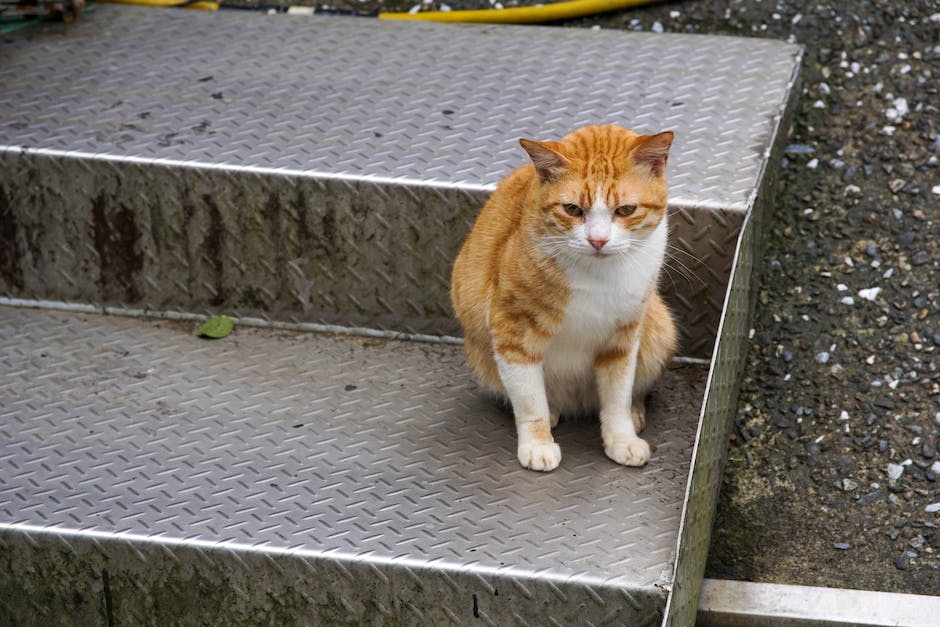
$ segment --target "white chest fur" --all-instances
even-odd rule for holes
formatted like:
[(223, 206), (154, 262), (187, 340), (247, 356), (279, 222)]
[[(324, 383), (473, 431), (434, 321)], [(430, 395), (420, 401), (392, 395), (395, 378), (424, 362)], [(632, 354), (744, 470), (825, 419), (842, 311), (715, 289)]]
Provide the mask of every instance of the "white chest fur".
[(590, 411), (596, 403), (593, 367), (595, 355), (608, 340), (618, 325), (637, 318), (641, 314), (645, 299), (654, 285), (664, 258), (667, 227), (664, 219), (654, 232), (644, 241), (625, 254), (603, 258), (594, 258), (587, 256), (568, 265), (565, 270), (571, 289), (571, 295), (566, 308), (563, 326), (549, 344), (544, 363), (546, 386), (551, 404), (563, 412)]

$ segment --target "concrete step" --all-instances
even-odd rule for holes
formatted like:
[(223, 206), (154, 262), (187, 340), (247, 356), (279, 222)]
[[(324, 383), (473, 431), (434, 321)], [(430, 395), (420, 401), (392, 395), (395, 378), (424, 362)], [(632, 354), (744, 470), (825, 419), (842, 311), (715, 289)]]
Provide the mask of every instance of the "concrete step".
[[(103, 5), (68, 27), (50, 24), (12, 37), (0, 47), (0, 405), (0, 559), (0, 622), (162, 623), (192, 616), (194, 621), (233, 623), (567, 623), (690, 624), (694, 618), (754, 290), (752, 278), (797, 78), (800, 48), (772, 41), (562, 29), (379, 23), (367, 20), (267, 17), (256, 14), (206, 14)], [(672, 128), (678, 136), (670, 161), (673, 266), (663, 286), (681, 321), (683, 354), (700, 360), (671, 369), (654, 395), (649, 438), (659, 447), (648, 468), (620, 468), (604, 458), (595, 423), (562, 424), (563, 467), (545, 476), (517, 468), (510, 414), (475, 387), (463, 362), (446, 294), (451, 261), (473, 217), (501, 176), (525, 161), (517, 137), (556, 138), (583, 124), (607, 121), (648, 132)], [(222, 310), (240, 319), (236, 336), (212, 343), (196, 340), (186, 319)], [(285, 327), (333, 333), (294, 334)]]

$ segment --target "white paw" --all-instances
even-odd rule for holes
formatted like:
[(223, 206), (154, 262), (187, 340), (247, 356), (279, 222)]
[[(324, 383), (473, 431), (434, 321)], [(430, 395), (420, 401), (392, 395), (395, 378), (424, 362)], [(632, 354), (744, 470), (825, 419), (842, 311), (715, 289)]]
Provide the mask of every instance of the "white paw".
[(649, 461), (651, 454), (651, 450), (649, 444), (643, 439), (636, 437), (636, 438), (625, 440), (615, 440), (610, 443), (605, 443), (605, 452), (611, 459), (620, 464), (630, 466), (643, 466)]
[(523, 467), (539, 471), (551, 471), (559, 466), (561, 459), (560, 447), (554, 442), (549, 443), (535, 443), (519, 444), (518, 449), (518, 459)]

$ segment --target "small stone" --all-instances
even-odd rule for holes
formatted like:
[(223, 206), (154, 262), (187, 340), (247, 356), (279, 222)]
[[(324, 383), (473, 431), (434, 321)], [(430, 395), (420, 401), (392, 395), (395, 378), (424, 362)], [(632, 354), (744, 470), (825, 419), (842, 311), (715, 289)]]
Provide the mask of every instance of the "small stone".
[(838, 550), (847, 550), (853, 547), (850, 543), (842, 542), (837, 542), (833, 544), (833, 547)]
[(854, 305), (854, 298), (850, 296), (846, 296), (848, 297), (843, 297), (840, 301), (841, 303), (845, 305), (850, 306)]
[(876, 244), (872, 243), (867, 245), (865, 249), (865, 253), (871, 257), (875, 257), (878, 252)]
[(881, 495), (881, 491), (874, 491), (863, 496), (857, 499), (856, 504), (862, 506), (868, 505), (878, 499)]
[(930, 440), (926, 440), (923, 444), (922, 451), (922, 456), (926, 459), (931, 459), (936, 456), (936, 447)]
[(880, 293), (882, 288), (878, 287), (873, 287), (864, 289), (858, 291), (858, 295), (859, 297), (869, 301), (875, 301)]
[(784, 150), (785, 154), (803, 155), (812, 154), (815, 150), (812, 146), (805, 144), (791, 144), (786, 146)]
[(930, 513), (940, 512), (940, 502), (936, 502), (928, 505), (924, 508), (925, 512)]
[(819, 161), (817, 158), (814, 158), (807, 162), (806, 167), (810, 169), (815, 169), (818, 167)]
[(906, 181), (902, 179), (894, 179), (889, 182), (889, 188), (892, 192), (897, 193), (903, 188), (906, 183)]
[(911, 257), (911, 264), (914, 266), (919, 266), (928, 263), (929, 257), (926, 251), (919, 251)]
[(818, 353), (815, 357), (816, 361), (820, 363), (824, 364), (828, 362), (830, 358), (830, 354), (825, 351)]
[(651, 29), (651, 31), (655, 33), (661, 33), (665, 30), (661, 22), (657, 21), (656, 21), (652, 24)]
[(940, 346), (940, 332), (937, 332), (932, 335), (931, 339), (936, 346)]
[(893, 103), (895, 109), (896, 109), (899, 116), (903, 116), (909, 114), (909, 108), (906, 98), (896, 98)]
[(913, 548), (918, 550), (922, 549), (925, 543), (925, 538), (921, 535), (917, 535), (910, 541), (909, 545)]
[(891, 482), (895, 482), (903, 475), (904, 471), (904, 466), (897, 464), (889, 463), (886, 470), (888, 477)]
[(846, 492), (852, 492), (858, 488), (858, 484), (851, 479), (846, 478), (842, 480), (842, 490)]
[(894, 566), (899, 570), (904, 572), (907, 568), (907, 562), (903, 556), (896, 556), (893, 561), (894, 561)]

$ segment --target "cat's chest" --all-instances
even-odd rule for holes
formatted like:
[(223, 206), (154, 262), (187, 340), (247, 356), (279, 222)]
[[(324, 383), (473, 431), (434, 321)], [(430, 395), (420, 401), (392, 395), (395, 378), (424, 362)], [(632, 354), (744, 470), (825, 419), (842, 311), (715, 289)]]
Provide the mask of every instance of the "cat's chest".
[(653, 279), (650, 273), (638, 272), (628, 264), (615, 261), (609, 264), (605, 262), (567, 270), (570, 294), (565, 310), (565, 320), (553, 343), (576, 347), (593, 349), (606, 341), (618, 325), (637, 318), (642, 313), (644, 300), (650, 292)]

